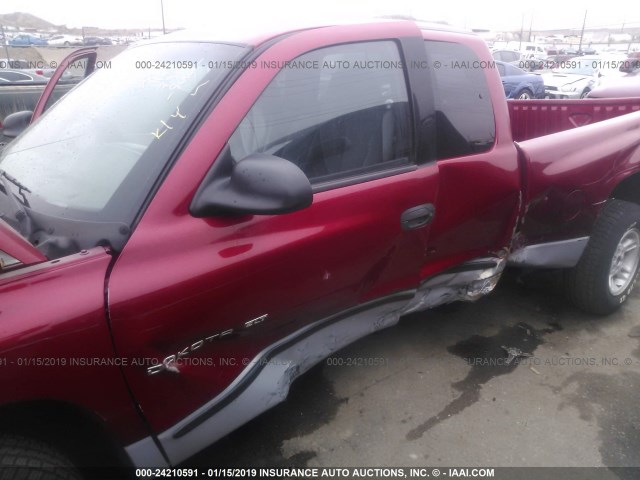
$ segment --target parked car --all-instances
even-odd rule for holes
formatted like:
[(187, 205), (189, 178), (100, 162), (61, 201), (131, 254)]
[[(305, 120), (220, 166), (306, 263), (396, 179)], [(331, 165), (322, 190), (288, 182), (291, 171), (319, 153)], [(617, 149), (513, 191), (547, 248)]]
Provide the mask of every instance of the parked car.
[(622, 73), (630, 73), (636, 70), (640, 69), (640, 52), (634, 52), (629, 54), (626, 60), (622, 64), (619, 69)]
[(517, 66), (522, 69), (530, 71), (539, 70), (543, 68), (548, 55), (543, 47), (537, 44), (526, 42), (525, 41), (520, 48), (524, 56), (524, 62)]
[(96, 46), (113, 45), (113, 43), (111, 39), (104, 37), (90, 36), (84, 38), (84, 45), (87, 46)]
[(541, 45), (529, 42), (525, 42), (518, 48), (526, 55), (532, 55), (536, 58), (545, 57), (547, 56), (546, 50)]
[(46, 40), (34, 35), (26, 33), (18, 34), (9, 41), (9, 46), (43, 46), (48, 45), (47, 40)]
[(0, 83), (40, 83), (44, 84), (49, 80), (47, 77), (34, 73), (26, 71), (21, 70), (9, 69), (0, 69)]
[[(33, 112), (18, 112), (5, 119), (5, 128), (18, 137), (0, 154), (0, 306), (0, 360), (4, 388), (0, 389), (0, 458), (11, 458), (13, 478), (79, 477), (82, 466), (117, 462), (145, 467), (175, 465), (286, 398), (291, 382), (329, 355), (365, 335), (395, 325), (401, 315), (459, 300), (472, 301), (492, 292), (506, 265), (563, 269), (569, 298), (584, 311), (604, 315), (621, 307), (636, 284), (640, 254), (640, 164), (638, 160), (640, 117), (638, 100), (610, 109), (611, 100), (553, 102), (558, 108), (529, 108), (535, 100), (507, 102), (497, 71), (482, 67), (494, 60), (481, 38), (405, 20), (305, 28), (223, 39), (180, 32), (133, 46), (113, 59), (109, 69), (98, 69), (42, 115), (62, 71), (55, 72)], [(95, 61), (96, 52), (74, 52), (68, 60)], [(166, 68), (133, 68), (148, 61)], [(187, 59), (207, 59), (190, 67)], [(57, 471), (37, 466), (43, 460)], [(441, 68), (410, 68), (438, 64)]]
[(541, 74), (545, 85), (545, 96), (548, 98), (569, 99), (584, 98), (597, 83), (598, 79), (605, 76), (620, 76), (619, 66), (625, 61), (625, 56), (612, 54), (605, 56), (580, 56), (564, 62), (564, 68), (553, 69), (550, 73)]
[(531, 53), (526, 54), (516, 50), (501, 49), (499, 50), (494, 50), (492, 53), (493, 58), (496, 60), (511, 64), (523, 70), (532, 71), (542, 68), (543, 62), (542, 60), (537, 58)]
[(492, 55), (495, 60), (507, 63), (516, 64), (522, 60), (523, 60), (523, 54), (517, 50), (500, 49), (492, 51)]
[(521, 69), (513, 65), (503, 62), (496, 61), (496, 65), (501, 77), (506, 97), (510, 99), (531, 99), (535, 98), (540, 99), (544, 98), (545, 94), (545, 90), (544, 83), (541, 76), (536, 74), (528, 73)]
[(78, 36), (63, 34), (58, 34), (60, 35), (55, 35), (49, 38), (48, 43), (51, 46), (59, 46), (57, 47), (66, 46), (79, 46), (83, 45), (83, 41), (82, 37)]
[(625, 75), (621, 77), (606, 78), (591, 90), (587, 97), (590, 98), (625, 98), (640, 97), (640, 68), (636, 68)]
[(565, 63), (569, 62), (576, 57), (572, 55), (563, 55), (557, 54), (559, 55), (551, 55), (546, 58), (543, 65), (543, 69), (549, 69), (551, 70), (556, 69), (561, 69), (566, 67), (564, 66), (571, 66), (571, 64), (565, 65)]

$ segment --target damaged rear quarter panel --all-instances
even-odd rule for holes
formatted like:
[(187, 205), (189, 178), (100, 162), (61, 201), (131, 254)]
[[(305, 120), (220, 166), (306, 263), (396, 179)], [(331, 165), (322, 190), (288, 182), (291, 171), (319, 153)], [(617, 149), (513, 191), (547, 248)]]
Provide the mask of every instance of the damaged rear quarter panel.
[(523, 242), (528, 244), (588, 236), (598, 213), (602, 205), (622, 179), (640, 171), (640, 113), (634, 113), (602, 122), (529, 140), (519, 143), (524, 156), (527, 171), (526, 210), (520, 233), (524, 236)]

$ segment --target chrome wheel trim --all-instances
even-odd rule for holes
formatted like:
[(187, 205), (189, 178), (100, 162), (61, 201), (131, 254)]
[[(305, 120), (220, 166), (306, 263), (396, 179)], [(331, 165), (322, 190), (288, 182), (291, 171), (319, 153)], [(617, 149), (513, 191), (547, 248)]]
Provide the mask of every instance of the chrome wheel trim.
[(611, 295), (616, 296), (620, 295), (632, 282), (636, 274), (640, 258), (640, 232), (635, 228), (628, 230), (623, 236), (617, 246), (613, 256), (609, 272), (609, 291)]

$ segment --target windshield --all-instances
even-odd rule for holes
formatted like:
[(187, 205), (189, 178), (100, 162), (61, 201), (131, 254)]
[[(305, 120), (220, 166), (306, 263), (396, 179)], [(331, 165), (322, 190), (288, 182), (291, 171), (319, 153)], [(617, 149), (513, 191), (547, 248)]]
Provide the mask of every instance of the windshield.
[(73, 220), (78, 230), (70, 233), (81, 239), (83, 233), (80, 221), (123, 224), (130, 226), (146, 196), (191, 122), (231, 69), (234, 61), (242, 57), (248, 49), (235, 45), (204, 43), (155, 43), (135, 47), (125, 51), (80, 84), (50, 109), (4, 150), (0, 159), (0, 169), (25, 187), (20, 192), (16, 186), (14, 193), (28, 208), (38, 228), (49, 231), (55, 230), (56, 225), (43, 225), (49, 221), (58, 224), (58, 233), (70, 230), (59, 225), (61, 219)]

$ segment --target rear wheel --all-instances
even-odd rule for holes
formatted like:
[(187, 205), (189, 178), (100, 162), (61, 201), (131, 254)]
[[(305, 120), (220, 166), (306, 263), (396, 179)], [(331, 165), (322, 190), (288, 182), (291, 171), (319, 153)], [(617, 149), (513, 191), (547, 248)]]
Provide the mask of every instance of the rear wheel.
[(46, 444), (30, 438), (14, 435), (0, 436), (0, 480), (12, 480), (16, 479), (31, 480), (81, 480), (80, 472), (75, 468), (69, 459), (60, 452)]
[(531, 91), (525, 88), (520, 93), (517, 98), (520, 100), (528, 100), (533, 98), (533, 95)]
[(603, 209), (595, 224), (591, 237), (577, 266), (566, 273), (566, 284), (569, 297), (576, 306), (590, 313), (599, 314), (608, 314), (619, 308), (626, 300), (637, 282), (640, 259), (640, 206), (632, 203), (619, 200), (610, 200)]

